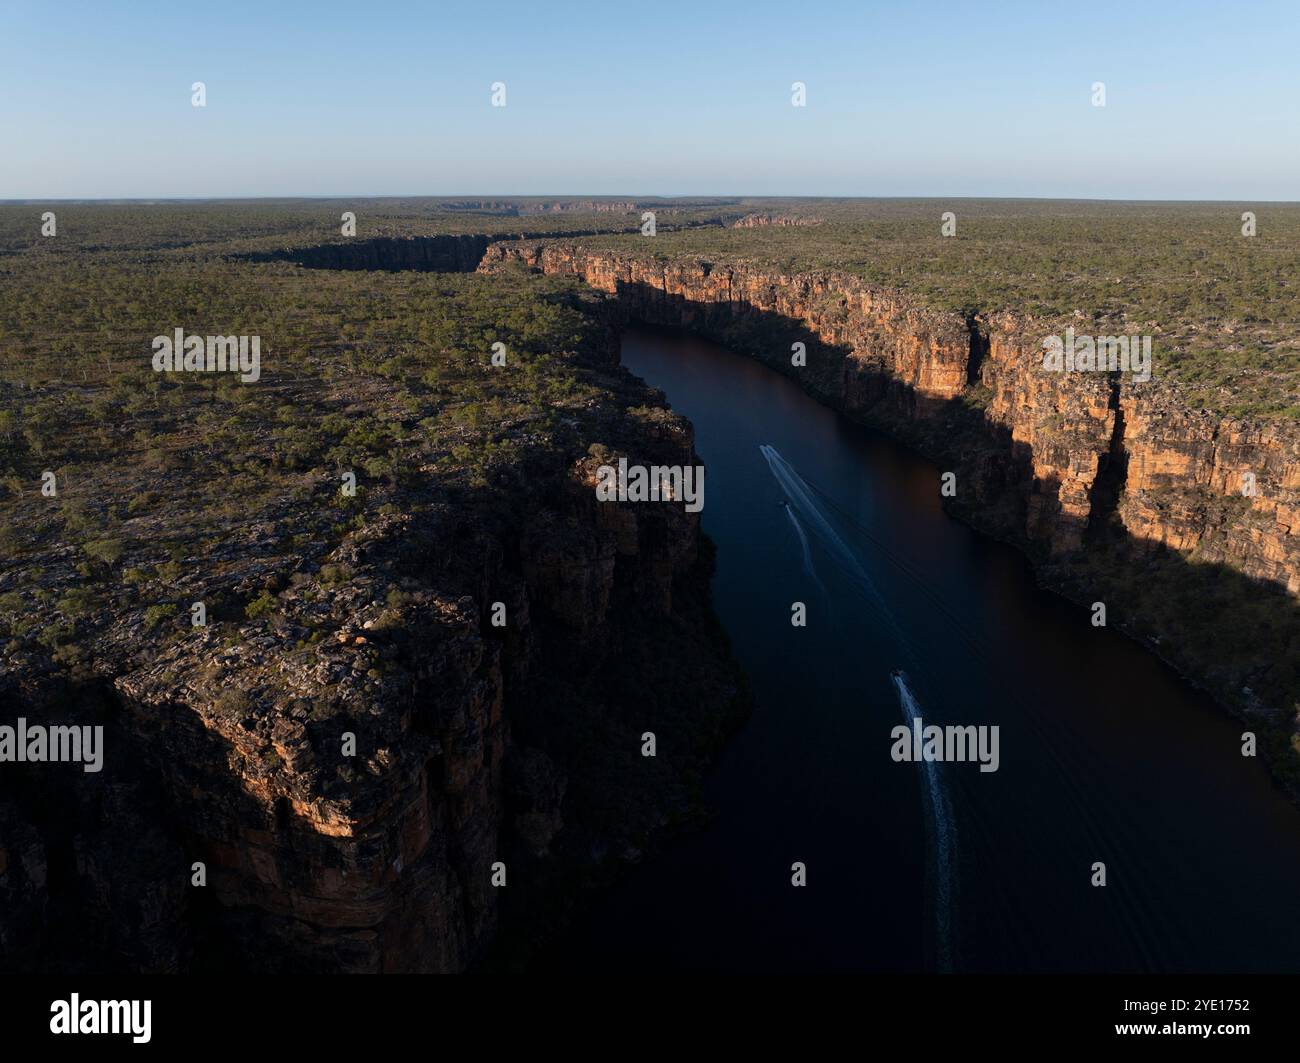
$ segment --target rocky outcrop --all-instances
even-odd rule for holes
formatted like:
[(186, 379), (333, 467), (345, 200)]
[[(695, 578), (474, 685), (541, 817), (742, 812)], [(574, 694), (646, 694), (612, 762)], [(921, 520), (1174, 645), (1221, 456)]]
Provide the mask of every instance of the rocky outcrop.
[(512, 201), (498, 200), (458, 200), (456, 201), (444, 201), (437, 204), (437, 209), (446, 211), (513, 216), (517, 216), (519, 212), (518, 205)]
[(637, 203), (629, 201), (590, 200), (539, 201), (527, 200), (457, 200), (439, 202), (437, 206), (439, 210), (509, 216), (580, 213), (584, 214), (631, 213), (637, 210)]
[(806, 215), (777, 214), (763, 213), (751, 213), (743, 216), (731, 224), (732, 228), (782, 227), (808, 226), (819, 225), (824, 221), (821, 217)]
[[(593, 490), (596, 461), (578, 438), (562, 446), (539, 434), (518, 453), (519, 475), (497, 494), (485, 486), (450, 497), (424, 469), (323, 559), (292, 551), (263, 562), (244, 544), (229, 543), (230, 571), (213, 559), (187, 558), (186, 602), (266, 591), (267, 616), (215, 616), (208, 626), (150, 626), (129, 606), (97, 619), (78, 686), (71, 687), (34, 636), (13, 640), (0, 655), (0, 719), (77, 720), (109, 726), (103, 774), (62, 790), (45, 764), (0, 774), (0, 962), (5, 970), (204, 970), (286, 972), (458, 971), (555, 934), (582, 893), (649, 848), (666, 827), (695, 815), (699, 772), (742, 706), (740, 680), (711, 618), (698, 518), (678, 504), (600, 503)], [(613, 367), (608, 347), (593, 367), (611, 393), (591, 448), (641, 462), (695, 463), (690, 424), (654, 405), (656, 395)], [(254, 541), (288, 541), (297, 514), (286, 498), (273, 526), (247, 528)], [(640, 734), (657, 730), (665, 757), (640, 757)], [(672, 692), (656, 688), (666, 660), (681, 680)]]
[(567, 200), (551, 202), (525, 202), (519, 206), (520, 214), (545, 213), (553, 214), (576, 213), (631, 213), (637, 211), (639, 205), (632, 201), (580, 200), (573, 201)]

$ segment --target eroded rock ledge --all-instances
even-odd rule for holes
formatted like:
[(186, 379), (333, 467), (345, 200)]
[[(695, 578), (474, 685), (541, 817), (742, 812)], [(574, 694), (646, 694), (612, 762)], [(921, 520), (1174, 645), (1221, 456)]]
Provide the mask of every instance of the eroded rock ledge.
[[(534, 432), (523, 438), (508, 482), (447, 484), (431, 469), (414, 469), (361, 512), (356, 528), (323, 558), (296, 545), (337, 482), (277, 504), (273, 521), (235, 528), (220, 557), (185, 557), (185, 601), (243, 600), (261, 590), (276, 606), (265, 618), (215, 615), (207, 628), (150, 626), (130, 603), (108, 603), (84, 636), (85, 667), (73, 678), (31, 637), (13, 641), (0, 658), (2, 717), (106, 726), (106, 771), (84, 776), (79, 765), (6, 766), (0, 785), (0, 967), (8, 971), (446, 972), (484, 963), (512, 966), (559, 929), (584, 892), (639, 858), (699, 811), (698, 788), (703, 765), (745, 708), (743, 685), (709, 606), (710, 548), (682, 505), (598, 504), (593, 487), (598, 455), (659, 464), (695, 464), (692, 427), (618, 366), (610, 332), (593, 319), (594, 340), (573, 356), (607, 392), (588, 428), (559, 439)], [(658, 757), (641, 757), (641, 733), (658, 734)], [(294, 551), (268, 555), (256, 545), (293, 539)], [(506, 864), (507, 887), (492, 885), (497, 861)], [(191, 884), (195, 862), (205, 864), (206, 884)], [(504, 627), (491, 622), (495, 603), (504, 605)]]

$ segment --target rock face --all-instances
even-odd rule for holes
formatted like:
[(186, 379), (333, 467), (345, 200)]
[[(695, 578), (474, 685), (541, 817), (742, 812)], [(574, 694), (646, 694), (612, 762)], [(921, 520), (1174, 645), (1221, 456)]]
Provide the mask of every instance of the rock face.
[(486, 200), (458, 200), (439, 202), (438, 208), (443, 210), (517, 216), (544, 214), (597, 213), (631, 213), (637, 210), (637, 203), (629, 201), (589, 200), (544, 201)]
[[(627, 315), (652, 323), (689, 329), (749, 352), (791, 376), (826, 403), (905, 438), (958, 473), (954, 510), (987, 531), (1024, 546), (1052, 585), (1067, 589), (1074, 559), (1105, 542), (1114, 586), (1134, 580), (1136, 558), (1177, 551), (1186, 563), (1212, 564), (1242, 584), (1234, 593), (1249, 597), (1251, 584), (1283, 594), (1273, 616), (1293, 623), (1300, 589), (1300, 427), (1288, 422), (1257, 424), (1218, 417), (1183, 406), (1173, 388), (1156, 379), (1139, 384), (1126, 374), (1044, 370), (1042, 341), (1058, 329), (1028, 317), (935, 311), (900, 293), (837, 272), (775, 273), (744, 264), (658, 259), (651, 255), (551, 241), (492, 244), (479, 269), (490, 271), (517, 263), (547, 273), (579, 276), (594, 288), (616, 294)], [(1293, 674), (1274, 671), (1271, 695), (1276, 711), (1289, 718), (1300, 705), (1300, 689)], [(1161, 637), (1177, 626), (1179, 606), (1165, 605), (1166, 616), (1145, 616), (1142, 633)], [(1209, 683), (1230, 702), (1250, 674), (1247, 668)], [(1179, 667), (1204, 680), (1216, 664), (1178, 659)], [(807, 368), (791, 368), (791, 344), (805, 344)]]
[[(427, 236), (380, 237), (342, 240), (329, 243), (269, 252), (256, 252), (247, 257), (252, 261), (289, 261), (308, 268), (338, 270), (448, 272), (470, 273), (476, 269), (489, 245), (496, 237), (473, 234), (448, 234)], [(560, 235), (576, 237), (596, 235), (601, 232), (628, 231), (629, 227), (598, 230), (569, 230)], [(526, 239), (555, 234), (523, 233), (517, 238)]]
[[(428, 476), (416, 477), (390, 510), (348, 536), (320, 567), (289, 555), (274, 620), (179, 628), (165, 640), (122, 613), (88, 649), (90, 678), (77, 689), (26, 645), (0, 658), (2, 719), (27, 718), (107, 725), (105, 772), (64, 788), (45, 770), (0, 775), (0, 969), (320, 972), (459, 971), (485, 960), (493, 947), (519, 949), (556, 932), (569, 905), (627, 852), (644, 851), (664, 826), (692, 815), (700, 770), (743, 705), (740, 680), (711, 618), (698, 518), (678, 504), (600, 503), (594, 493), (596, 458), (542, 439), (520, 452), (519, 481), (499, 495), (445, 499)], [(655, 394), (618, 371), (610, 348), (594, 368), (618, 395), (602, 423), (599, 447), (650, 463), (695, 464), (690, 424), (654, 405)], [(676, 662), (680, 691), (653, 691), (665, 659)], [(639, 757), (640, 734), (659, 730), (664, 757)], [(500, 862), (509, 888), (492, 881)]]
[[(1120, 394), (1120, 408), (1125, 424), (1124, 444), (1128, 474), (1121, 506), (1122, 524), (1139, 540), (1152, 546), (1167, 545), (1179, 550), (1194, 550), (1203, 560), (1222, 563), (1258, 579), (1283, 586), (1293, 595), (1300, 594), (1300, 465), (1295, 429), (1280, 425), (1223, 420), (1170, 403), (1142, 402), (1131, 391)], [(1242, 494), (1253, 482), (1254, 494)]]
[[(1300, 595), (1300, 431), (1288, 424), (1251, 425), (1185, 409), (1164, 387), (1103, 373), (1053, 373), (1042, 369), (1043, 324), (1011, 315), (987, 318), (923, 309), (908, 297), (835, 273), (775, 274), (741, 265), (657, 262), (649, 257), (586, 249), (569, 243), (495, 243), (488, 249), (481, 269), (517, 260), (544, 272), (577, 275), (599, 290), (616, 293), (632, 314), (651, 323), (716, 331), (741, 319), (769, 320), (803, 332), (822, 347), (820, 362), (804, 379), (810, 388), (847, 412), (886, 422), (943, 420), (955, 403), (978, 396), (982, 428), (1003, 452), (1000, 473), (1021, 478), (1023, 523), (1001, 529), (1015, 539), (1042, 544), (1054, 555), (1080, 547), (1085, 530), (1111, 516), (1096, 505), (1100, 474), (1107, 466), (1126, 472), (1115, 502), (1126, 532), (1145, 542), (1193, 550)], [(1181, 507), (1163, 503), (1159, 492), (1185, 492), (1189, 497)], [(1253, 473), (1256, 494), (1242, 496), (1243, 475)], [(1227, 524), (1216, 518), (1226, 498), (1234, 515)], [(787, 350), (760, 352), (780, 363)]]
[(731, 228), (753, 228), (774, 226), (778, 227), (809, 226), (821, 224), (823, 219), (813, 216), (782, 214), (749, 213), (732, 223)]
[(48, 901), (46, 850), (39, 830), (26, 819), (13, 802), (0, 802), (0, 902), (6, 915), (0, 926), (0, 956), (19, 958), (28, 963), (33, 961), (42, 943), (41, 929), (46, 921)]
[[(104, 745), (117, 750), (116, 771), (85, 774), (79, 764), (4, 764), (4, 797), (0, 802), (0, 967), (5, 970), (49, 970), (52, 954), (70, 957), (60, 968), (76, 972), (113, 968), (173, 973), (181, 969), (199, 916), (186, 893), (186, 855), (180, 840), (158, 817), (157, 809), (166, 799), (135, 758), (99, 683), (78, 690), (52, 678), (25, 686), (20, 706), (27, 720), (105, 726)], [(0, 675), (0, 708), (7, 709), (18, 700), (7, 676)]]
[(418, 237), (382, 237), (325, 244), (266, 255), (253, 256), (258, 259), (280, 258), (311, 268), (355, 270), (412, 270), (436, 272), (469, 272), (475, 269), (490, 241), (488, 237), (469, 235), (447, 235)]
[(635, 212), (638, 208), (636, 202), (628, 201), (583, 200), (585, 201), (568, 201), (525, 203), (520, 206), (520, 214), (541, 213), (614, 213), (618, 214)]

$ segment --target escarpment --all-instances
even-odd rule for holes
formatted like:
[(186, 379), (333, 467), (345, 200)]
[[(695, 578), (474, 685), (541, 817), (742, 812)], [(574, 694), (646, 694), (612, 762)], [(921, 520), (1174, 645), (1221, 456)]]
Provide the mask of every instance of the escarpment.
[[(496, 272), (516, 263), (544, 273), (579, 277), (595, 289), (614, 294), (623, 313), (645, 322), (694, 331), (754, 354), (835, 408), (911, 442), (957, 475), (949, 505), (967, 521), (1025, 548), (1045, 582), (1079, 600), (1110, 602), (1112, 622), (1146, 638), (1186, 674), (1212, 688), (1226, 703), (1274, 728), (1276, 760), (1284, 776), (1300, 767), (1300, 740), (1294, 735), (1300, 705), (1300, 676), (1293, 661), (1300, 652), (1300, 429), (1292, 422), (1235, 420), (1190, 408), (1160, 376), (1157, 348), (1154, 379), (1142, 382), (1119, 372), (1051, 372), (1043, 366), (1043, 341), (1058, 325), (1015, 314), (958, 313), (927, 308), (919, 299), (836, 272), (781, 273), (741, 263), (677, 259), (563, 241), (491, 244), (479, 270)], [(1240, 622), (1264, 629), (1256, 646), (1226, 650), (1206, 639), (1235, 610)]]
[(731, 223), (731, 228), (758, 228), (771, 226), (780, 227), (792, 227), (817, 225), (822, 224), (824, 219), (810, 215), (777, 214), (765, 213), (749, 213)]
[[(609, 225), (592, 228), (576, 228), (547, 232), (522, 232), (506, 237), (470, 233), (417, 236), (380, 236), (364, 238), (344, 238), (325, 243), (246, 253), (242, 256), (253, 262), (285, 261), (312, 269), (358, 271), (468, 273), (476, 270), (491, 242), (505, 238), (524, 241), (547, 237), (577, 238), (639, 231), (633, 217), (620, 226), (613, 218)], [(693, 219), (673, 221), (666, 219), (659, 224), (666, 231), (717, 226), (716, 221)], [(528, 216), (550, 213), (569, 213), (564, 211), (537, 210)], [(597, 213), (623, 213), (619, 210)]]
[(355, 270), (414, 270), (434, 272), (468, 272), (475, 269), (490, 241), (488, 237), (472, 235), (437, 235), (418, 237), (382, 237), (343, 241), (276, 252), (260, 253), (250, 257), (259, 261), (281, 259), (311, 268)]
[[(488, 245), (497, 237), (472, 234), (446, 234), (425, 236), (384, 236), (356, 239), (344, 239), (329, 243), (248, 254), (250, 261), (289, 261), (308, 268), (334, 270), (412, 271), (450, 273), (475, 271)], [(588, 236), (618, 229), (574, 231), (565, 235)], [(527, 239), (539, 234), (521, 234), (520, 239)]]
[[(240, 518), (161, 565), (178, 589), (164, 591), (149, 573), (160, 518), (141, 516), (122, 530), (126, 578), (104, 581), (91, 611), (53, 610), (75, 632), (77, 653), (52, 654), (45, 632), (13, 626), (0, 651), (0, 720), (105, 726), (104, 771), (88, 776), (78, 764), (7, 766), (0, 777), (0, 962), (9, 971), (91, 970), (317, 972), (459, 971), (478, 965), (514, 965), (560, 929), (581, 898), (699, 812), (699, 773), (744, 706), (743, 686), (708, 605), (710, 555), (695, 516), (678, 503), (643, 505), (596, 501), (593, 470), (604, 460), (694, 464), (692, 427), (618, 367), (606, 328), (593, 316), (565, 363), (574, 377), (550, 399), (553, 419), (520, 415), (495, 427), (510, 458), (470, 470), (464, 457), (396, 440), (393, 471), (360, 476), (356, 497), (340, 497), (336, 475), (305, 472), (292, 492), (242, 501)], [(340, 431), (394, 400), (417, 401), (386, 379), (348, 380), (350, 411)], [(86, 498), (122, 497), (117, 468), (85, 469)], [(77, 583), (70, 547), (46, 553), (46, 586)], [(658, 758), (639, 755), (644, 731), (658, 735)], [(495, 377), (526, 386), (523, 367)], [(206, 623), (192, 623), (191, 602), (206, 606)], [(165, 520), (185, 519), (178, 499)]]

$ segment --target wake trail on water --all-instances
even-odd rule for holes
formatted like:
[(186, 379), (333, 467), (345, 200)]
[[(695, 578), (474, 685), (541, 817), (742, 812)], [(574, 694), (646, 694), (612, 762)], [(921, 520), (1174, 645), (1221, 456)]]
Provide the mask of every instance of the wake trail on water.
[[(950, 802), (942, 781), (939, 762), (924, 759), (920, 761), (924, 780), (922, 791), (926, 815), (928, 848), (931, 852), (931, 869), (934, 903), (936, 960), (939, 971), (952, 971), (953, 908), (955, 889), (955, 826)], [(894, 671), (891, 675), (907, 725), (911, 728), (921, 719), (920, 709), (903, 673)]]
[[(841, 536), (819, 504), (813, 489), (773, 446), (763, 444), (759, 448), (774, 478), (790, 500), (784, 506), (798, 533), (806, 566), (815, 580), (810, 545), (798, 518), (802, 517), (836, 563), (866, 595), (896, 637), (900, 654), (911, 663), (916, 662), (908, 641), (880, 591), (864, 569), (851, 545)], [(922, 796), (927, 837), (929, 894), (933, 910), (936, 965), (941, 972), (953, 970), (953, 915), (956, 884), (956, 834), (951, 803), (937, 762), (921, 760)], [(909, 728), (922, 718), (918, 703), (902, 671), (895, 671), (891, 676)]]
[[(1094, 769), (1083, 762), (1076, 747), (1070, 743), (1062, 743), (1058, 732), (1047, 726), (1041, 713), (1030, 709), (1018, 693), (1020, 677), (1005, 674), (1006, 665), (990, 645), (987, 634), (975, 631), (949, 608), (941, 593), (908, 563), (896, 555), (880, 537), (837, 503), (830, 493), (805, 479), (804, 483), (831, 513), (838, 517), (849, 530), (863, 539), (868, 547), (903, 576), (911, 589), (929, 600), (939, 615), (947, 619), (953, 633), (965, 645), (974, 660), (994, 662), (1003, 674), (1003, 698), (1022, 713), (1022, 724), (1031, 730), (1065, 790), (1075, 804), (1075, 822), (1093, 844), (1103, 845), (1105, 833), (1101, 827), (1096, 805), (1096, 796), (1089, 781)], [(964, 803), (964, 821), (1006, 838), (1009, 828), (1006, 823), (984, 824), (979, 823), (979, 802)], [(962, 788), (960, 776), (957, 785)]]
[(818, 504), (810, 487), (773, 446), (762, 444), (759, 448), (777, 482), (789, 499), (786, 508), (796, 510), (816, 535), (831, 556), (869, 597), (884, 621), (890, 626), (903, 652), (908, 653), (908, 644), (885, 600), (859, 561), (854, 551), (837, 531)]
[(824, 596), (827, 596), (827, 592), (816, 572), (813, 562), (809, 540), (792, 508), (787, 501), (784, 507), (799, 539), (807, 572)]

